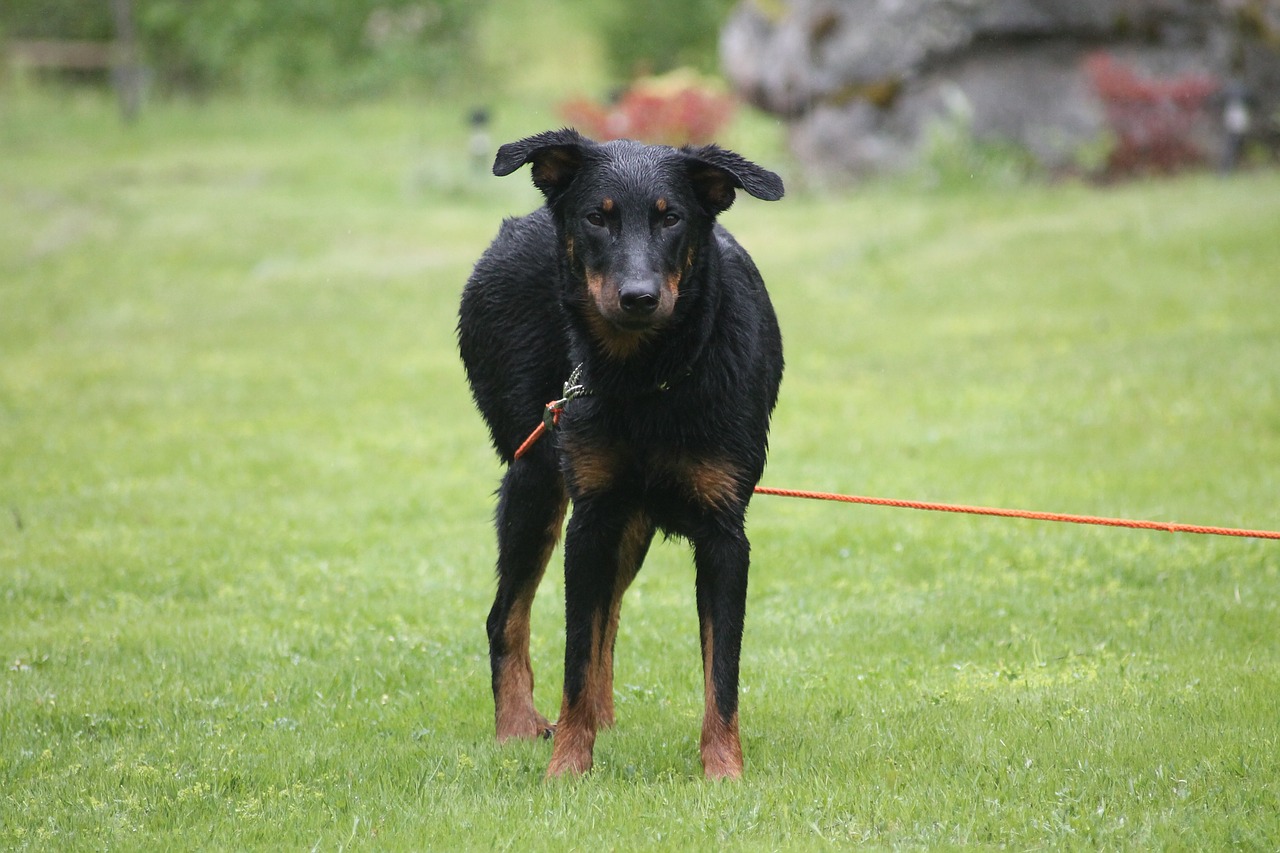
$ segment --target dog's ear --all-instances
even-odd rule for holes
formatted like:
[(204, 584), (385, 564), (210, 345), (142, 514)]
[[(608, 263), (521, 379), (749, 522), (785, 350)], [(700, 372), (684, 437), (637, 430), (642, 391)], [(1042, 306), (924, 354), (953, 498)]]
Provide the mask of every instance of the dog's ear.
[(493, 167), (493, 173), (498, 176), (509, 175), (527, 163), (532, 163), (532, 178), (535, 185), (549, 200), (567, 188), (581, 166), (585, 148), (595, 143), (573, 130), (567, 129), (546, 132), (501, 146), (498, 151)]
[(688, 159), (688, 172), (698, 198), (713, 215), (728, 209), (735, 199), (735, 189), (743, 189), (756, 198), (772, 201), (782, 198), (784, 191), (783, 182), (778, 175), (747, 160), (734, 152), (711, 145), (698, 148), (688, 147), (681, 149)]

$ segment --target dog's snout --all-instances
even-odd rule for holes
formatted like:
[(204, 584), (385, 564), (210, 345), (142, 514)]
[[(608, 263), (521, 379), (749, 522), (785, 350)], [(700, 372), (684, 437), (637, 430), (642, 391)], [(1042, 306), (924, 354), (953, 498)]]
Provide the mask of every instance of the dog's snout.
[(641, 316), (651, 314), (657, 309), (660, 301), (657, 286), (641, 285), (630, 285), (622, 287), (619, 292), (619, 301), (623, 310), (629, 314)]

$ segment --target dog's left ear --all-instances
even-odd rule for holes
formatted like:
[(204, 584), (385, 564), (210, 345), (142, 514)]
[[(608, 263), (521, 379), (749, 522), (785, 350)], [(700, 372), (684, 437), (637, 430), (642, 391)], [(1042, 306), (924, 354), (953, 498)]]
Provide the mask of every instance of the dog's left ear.
[(565, 190), (576, 175), (582, 163), (585, 147), (595, 144), (572, 129), (566, 129), (546, 132), (501, 146), (498, 151), (493, 167), (493, 173), (498, 176), (507, 176), (527, 163), (532, 163), (532, 176), (534, 184), (550, 200)]
[(728, 209), (735, 199), (735, 189), (743, 189), (756, 198), (772, 201), (782, 198), (784, 191), (783, 181), (778, 175), (747, 160), (734, 152), (711, 145), (698, 148), (688, 147), (681, 149), (688, 159), (688, 172), (698, 198), (713, 216)]

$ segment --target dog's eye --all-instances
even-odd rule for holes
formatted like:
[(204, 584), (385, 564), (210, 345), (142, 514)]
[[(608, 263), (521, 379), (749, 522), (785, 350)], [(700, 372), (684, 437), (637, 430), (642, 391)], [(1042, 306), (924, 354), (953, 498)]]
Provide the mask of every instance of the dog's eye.
[(662, 221), (663, 226), (667, 228), (673, 227), (681, 221), (681, 217), (677, 214), (673, 213), (667, 213)]
[(605, 224), (604, 216), (599, 212), (593, 211), (587, 215), (586, 220), (588, 223), (594, 227), (603, 227)]

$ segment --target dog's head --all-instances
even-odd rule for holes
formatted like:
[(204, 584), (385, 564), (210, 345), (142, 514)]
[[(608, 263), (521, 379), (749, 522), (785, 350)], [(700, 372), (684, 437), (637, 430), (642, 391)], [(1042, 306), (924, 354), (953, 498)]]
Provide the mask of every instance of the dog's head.
[(500, 147), (492, 171), (501, 177), (531, 163), (533, 182), (543, 192), (553, 213), (579, 293), (568, 295), (580, 308), (593, 334), (612, 355), (625, 356), (675, 316), (682, 286), (711, 238), (715, 217), (732, 205), (738, 188), (759, 199), (774, 200), (783, 197), (783, 183), (777, 175), (731, 152), (713, 145), (677, 149), (622, 140), (600, 144), (569, 129), (544, 133)]

